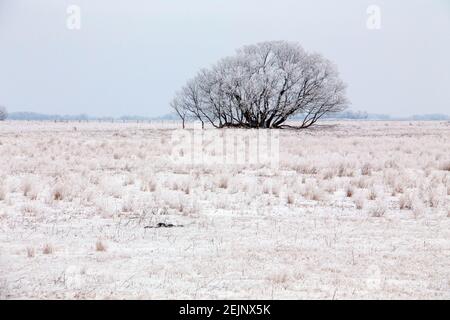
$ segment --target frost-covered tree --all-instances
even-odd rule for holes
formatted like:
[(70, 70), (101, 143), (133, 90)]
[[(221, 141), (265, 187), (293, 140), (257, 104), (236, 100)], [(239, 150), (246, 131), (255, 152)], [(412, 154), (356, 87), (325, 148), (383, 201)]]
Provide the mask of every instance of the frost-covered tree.
[(206, 121), (216, 127), (279, 128), (286, 127), (285, 122), (294, 116), (301, 119), (299, 128), (306, 128), (312, 125), (325, 115), (343, 111), (348, 103), (345, 93), (346, 86), (340, 78), (336, 66), (328, 60), (317, 54), (308, 54), (299, 44), (283, 41), (273, 41), (260, 43), (240, 48), (235, 55), (221, 60), (209, 69), (203, 69), (177, 93), (171, 105), (183, 120), (187, 116), (200, 120), (203, 125)]
[(2, 121), (6, 119), (8, 115), (7, 111), (5, 107), (0, 105), (0, 121)]
[(185, 129), (185, 123), (187, 118), (189, 114), (188, 110), (182, 107), (181, 101), (182, 97), (177, 95), (172, 101), (171, 103), (171, 107), (175, 110), (176, 114), (179, 116), (182, 121), (182, 128)]

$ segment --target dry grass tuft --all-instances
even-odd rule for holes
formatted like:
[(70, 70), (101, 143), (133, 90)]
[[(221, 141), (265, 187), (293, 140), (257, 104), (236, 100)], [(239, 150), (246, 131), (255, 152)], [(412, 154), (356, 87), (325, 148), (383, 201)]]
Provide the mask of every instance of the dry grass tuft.
[(99, 239), (96, 243), (95, 247), (96, 251), (101, 252), (105, 252), (107, 249), (106, 245), (100, 240)]
[(305, 187), (302, 194), (303, 196), (304, 197), (309, 200), (320, 201), (324, 199), (324, 195), (322, 190), (317, 186), (311, 183), (310, 183), (305, 186)]
[(362, 167), (361, 169), (361, 173), (363, 176), (367, 176), (371, 175), (372, 171), (372, 168), (370, 164), (369, 163), (365, 163)]
[(364, 208), (365, 204), (365, 200), (363, 196), (358, 196), (354, 201), (355, 205), (358, 210), (362, 210)]
[(369, 191), (368, 198), (370, 200), (376, 200), (378, 196), (377, 191), (373, 188), (372, 187)]
[(346, 197), (350, 197), (349, 198), (353, 196), (354, 194), (354, 190), (352, 186), (350, 184), (348, 187), (347, 185), (346, 192)]
[(35, 255), (35, 249), (31, 247), (27, 247), (27, 257), (29, 258), (33, 258)]
[(450, 161), (446, 161), (446, 162), (441, 163), (439, 167), (440, 170), (446, 171), (450, 171)]
[(370, 209), (370, 213), (372, 217), (383, 217), (385, 214), (387, 210), (387, 205), (386, 207), (385, 201), (381, 200), (377, 202), (375, 206), (374, 206)]
[(42, 253), (46, 255), (51, 254), (52, 254), (54, 250), (53, 247), (49, 244), (45, 244), (42, 250)]
[(224, 176), (223, 176), (219, 178), (217, 185), (217, 187), (223, 189), (227, 189), (228, 187), (228, 177)]
[(287, 196), (287, 199), (286, 200), (288, 205), (293, 205), (295, 202), (295, 198), (293, 194), (291, 193), (290, 192)]
[(413, 206), (412, 201), (412, 199), (410, 195), (408, 194), (403, 194), (399, 199), (399, 206), (401, 210), (408, 209), (406, 210), (411, 210)]
[(28, 196), (32, 189), (32, 185), (30, 181), (29, 180), (25, 180), (23, 181), (22, 182), (21, 187), (20, 187), (23, 194), (23, 196)]
[(59, 201), (64, 199), (64, 189), (61, 185), (56, 185), (52, 191), (52, 199), (56, 201)]

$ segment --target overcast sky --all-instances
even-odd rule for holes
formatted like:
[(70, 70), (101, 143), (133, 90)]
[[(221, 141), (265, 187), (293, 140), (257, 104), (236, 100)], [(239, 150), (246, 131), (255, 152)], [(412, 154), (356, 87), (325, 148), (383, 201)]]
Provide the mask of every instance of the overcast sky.
[[(348, 94), (354, 110), (401, 115), (424, 113), (450, 113), (450, 0), (395, 0), (383, 1), (347, 0), (343, 1), (329, 0), (302, 1), (294, 0), (129, 0), (125, 1), (97, 0), (0, 0), (0, 105), (4, 105), (11, 111), (29, 111), (45, 113), (74, 114), (86, 113), (97, 116), (133, 114), (148, 116), (157, 116), (170, 112), (169, 103), (175, 91), (200, 68), (209, 66), (220, 58), (231, 54), (240, 46), (267, 40), (288, 40), (300, 42), (306, 50), (319, 52), (337, 64), (342, 77), (348, 85)], [(71, 30), (66, 27), (67, 17), (66, 8), (73, 3), (81, 8), (81, 30)], [(366, 23), (369, 16), (366, 11), (369, 5), (378, 5), (381, 10), (381, 29), (368, 29)]]

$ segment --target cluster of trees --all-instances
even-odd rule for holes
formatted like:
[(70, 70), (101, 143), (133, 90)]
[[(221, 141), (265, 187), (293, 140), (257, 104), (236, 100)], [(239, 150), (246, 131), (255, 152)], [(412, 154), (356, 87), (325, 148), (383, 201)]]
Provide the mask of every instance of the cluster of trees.
[(4, 121), (8, 116), (8, 115), (7, 111), (5, 107), (0, 105), (0, 121)]
[(243, 47), (233, 56), (225, 58), (208, 69), (203, 69), (180, 90), (176, 94), (171, 105), (183, 122), (183, 127), (186, 120), (198, 119), (202, 124), (209, 123), (216, 128), (229, 127), (258, 128), (277, 128), (288, 127), (284, 122), (293, 117), (300, 120), (299, 128), (306, 128), (314, 124), (325, 115), (343, 111), (349, 103), (345, 95), (346, 86), (340, 78), (335, 65), (318, 54), (309, 54), (299, 44), (283, 41), (273, 41), (260, 43)]

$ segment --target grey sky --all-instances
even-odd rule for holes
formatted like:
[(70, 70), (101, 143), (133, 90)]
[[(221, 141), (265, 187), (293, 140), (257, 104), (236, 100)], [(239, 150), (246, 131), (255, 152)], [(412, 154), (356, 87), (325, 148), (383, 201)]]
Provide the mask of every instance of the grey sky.
[[(450, 2), (446, 0), (398, 0), (380, 1), (348, 0), (344, 1), (326, 0), (313, 1), (277, 0), (136, 0), (122, 1), (100, 0), (0, 0), (0, 103), (8, 107), (9, 111), (31, 111), (44, 113), (105, 115), (118, 116), (125, 114), (156, 116), (170, 112), (169, 103), (174, 92), (201, 67), (207, 67), (221, 57), (231, 54), (240, 46), (267, 40), (285, 40), (298, 41), (309, 51), (317, 51), (337, 63), (342, 77), (348, 83), (348, 95), (352, 102), (352, 109), (397, 115), (421, 113), (450, 113)], [(81, 7), (81, 31), (66, 29), (66, 9), (71, 3)], [(369, 30), (366, 26), (367, 15), (366, 10), (369, 5), (378, 5), (381, 10), (381, 30)]]

